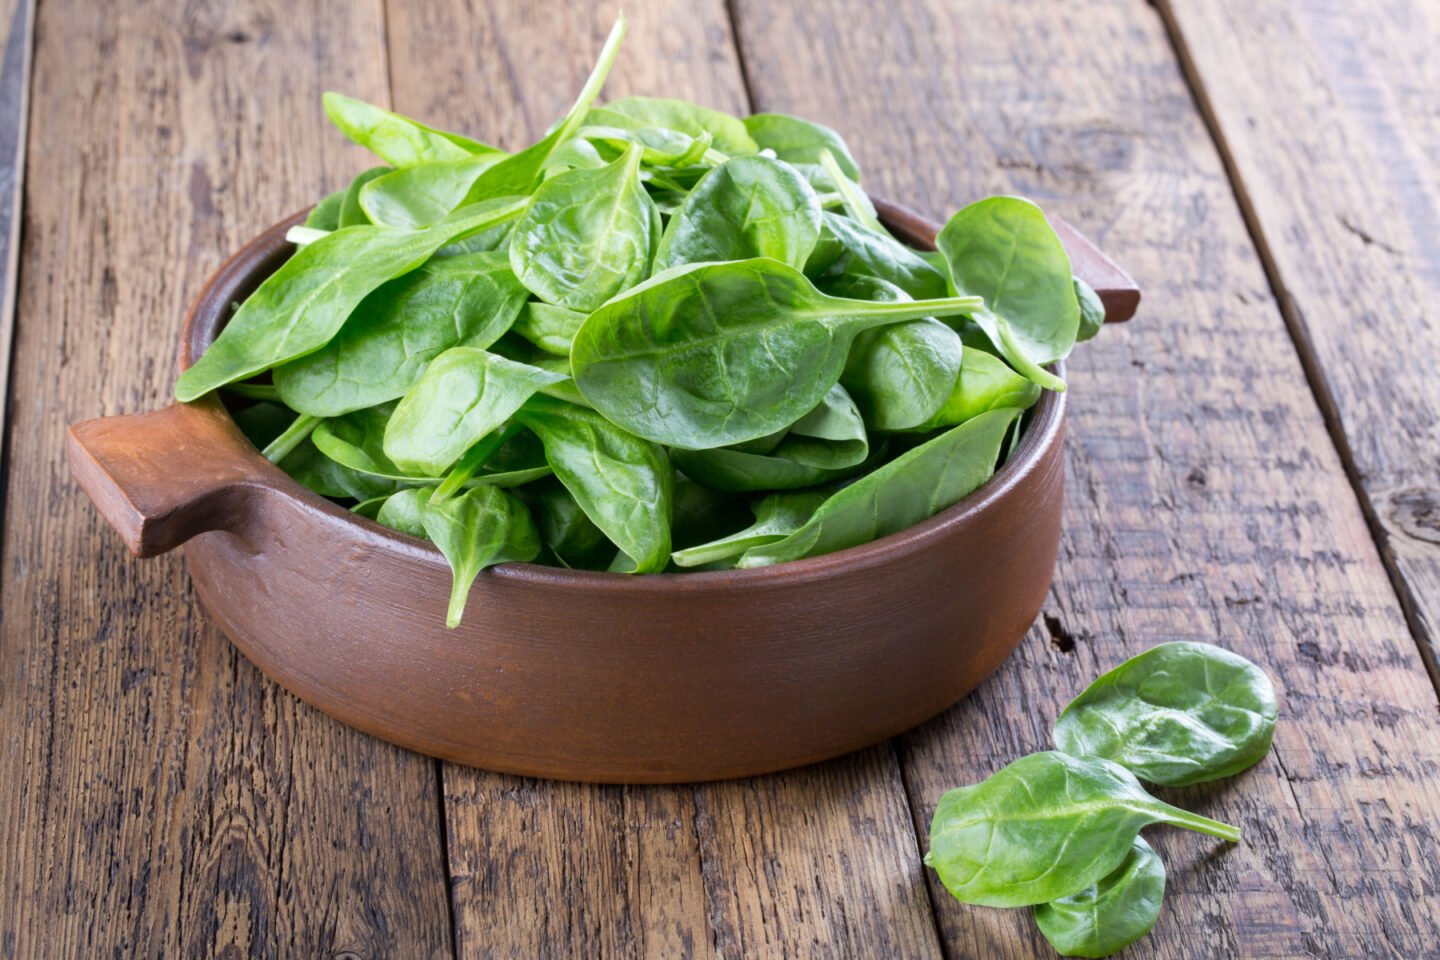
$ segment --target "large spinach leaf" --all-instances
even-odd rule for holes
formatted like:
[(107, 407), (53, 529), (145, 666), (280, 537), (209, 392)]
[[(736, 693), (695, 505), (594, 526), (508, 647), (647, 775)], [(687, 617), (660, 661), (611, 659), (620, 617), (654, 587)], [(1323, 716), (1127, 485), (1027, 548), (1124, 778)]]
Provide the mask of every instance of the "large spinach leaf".
[(933, 819), (926, 863), (936, 870), (949, 893), (965, 903), (1009, 907), (1045, 903), (1076, 894), (1113, 872), (1125, 860), (1140, 829), (1152, 823), (1166, 823), (1234, 842), (1241, 836), (1236, 828), (1171, 806), (1149, 795), (1129, 771), (1104, 759), (1074, 757), (1060, 752), (1041, 752), (1018, 759), (980, 783), (949, 791), (941, 798)]
[(1267, 675), (1246, 658), (1210, 644), (1191, 642), (1171, 642), (1158, 645), (1102, 675), (1063, 710), (1055, 725), (1056, 748), (1071, 755), (1103, 757), (1122, 765), (1142, 780), (1165, 785), (1185, 785), (1233, 775), (1260, 761), (1269, 750), (1278, 713), (1275, 691)]

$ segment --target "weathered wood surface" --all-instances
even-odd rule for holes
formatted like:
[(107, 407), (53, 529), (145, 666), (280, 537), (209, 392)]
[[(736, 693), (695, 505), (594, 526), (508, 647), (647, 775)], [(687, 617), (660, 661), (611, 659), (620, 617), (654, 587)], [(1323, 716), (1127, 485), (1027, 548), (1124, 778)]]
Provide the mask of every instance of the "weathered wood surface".
[[(1169, 791), (1186, 805), (1244, 827), (1247, 842), (1228, 851), (1197, 837), (1152, 830), (1171, 871), (1165, 914), (1136, 956), (1433, 956), (1440, 929), (1434, 810), (1440, 809), (1438, 703), (1249, 239), (1219, 157), (1191, 100), (1155, 10), (1142, 3), (964, 5), (908, 0), (877, 6), (820, 1), (779, 5), (739, 0), (737, 31), (757, 107), (809, 115), (848, 132), (873, 187), (925, 210), (947, 210), (986, 193), (1016, 192), (1035, 197), (1098, 239), (1147, 291), (1140, 317), (1075, 351), (1065, 536), (1051, 604), (1019, 655), (965, 704), (900, 741), (905, 775), (917, 822), (927, 824), (939, 794), (1046, 744), (1056, 711), (1102, 669), (1165, 639), (1217, 641), (1264, 664), (1285, 698), (1274, 752), (1259, 768), (1216, 787)], [(930, 883), (949, 956), (1044, 956), (1047, 950), (1025, 913), (965, 908)], [(1347, 271), (1333, 309), (1364, 297), (1363, 271)], [(1336, 314), (1331, 329), (1337, 340), (1357, 324)], [(1257, 81), (1248, 95), (1271, 99), (1277, 88)], [(896, 104), (924, 104), (923, 119)], [(1297, 153), (1294, 189), (1305, 190)]]
[[(33, 29), (33, 0), (0, 0), (0, 402), (8, 395), (8, 381), (13, 334), (20, 233), (21, 192), (23, 187), (30, 63)], [(6, 420), (0, 403), (0, 452), (4, 449)], [(0, 492), (0, 512), (3, 512), (4, 495)]]
[[(777, 777), (698, 787), (593, 788), (510, 778), (446, 764), (444, 776), (458, 953), (465, 957), (751, 957), (939, 957), (940, 947), (920, 876), (919, 855), (892, 750), (878, 747), (844, 760)], [(390, 7), (391, 70), (395, 108), (512, 148), (538, 137), (573, 101), (613, 20), (610, 8), (579, 14), (562, 0), (523, 4), (492, 3), (486, 10), (407, 4)], [(624, 4), (630, 32), (606, 91), (608, 98), (634, 94), (676, 96), (739, 113), (750, 112), (723, 3), (650, 0)]]
[(318, 95), (331, 86), (385, 98), (384, 29), (378, 4), (118, 3), (48, 0), (38, 8), (33, 86), (3, 549), (0, 659), (0, 957), (430, 957), (450, 954), (434, 763), (348, 730), (295, 700), (265, 679), (202, 621), (178, 557), (136, 562), (70, 482), (63, 456), (64, 425), (81, 418), (166, 404), (173, 383), (175, 336), (187, 302), (225, 255), (273, 219), (310, 201), (356, 161), (326, 129)]
[(1433, 679), (1440, 688), (1440, 391), (1435, 370), (1440, 358), (1440, 115), (1435, 108), (1440, 99), (1440, 6), (1396, 1), (1350, 5), (1329, 0), (1277, 0), (1259, 4), (1227, 0), (1175, 3), (1160, 4), (1234, 173), (1236, 188), (1285, 313), (1336, 433), (1416, 632), (1425, 644)]
[[(269, 684), (203, 623), (178, 562), (134, 562), (67, 481), (60, 451), (66, 421), (158, 406), (169, 397), (173, 335), (185, 304), (223, 255), (268, 222), (333, 188), (371, 161), (324, 125), (318, 93), (337, 88), (511, 147), (539, 134), (573, 97), (614, 14), (558, 2), (511, 3), (94, 4), (45, 0), (37, 16), (28, 157), (26, 204), (0, 570), (0, 957), (120, 955), (427, 957), (1022, 957), (1051, 955), (1024, 912), (963, 908), (919, 866), (930, 813), (940, 793), (1047, 743), (1054, 712), (1102, 668), (1167, 638), (1216, 640), (1264, 663), (1285, 697), (1275, 752), (1254, 771), (1215, 787), (1170, 791), (1170, 798), (1245, 828), (1244, 846), (1153, 830), (1171, 873), (1165, 914), (1133, 956), (1433, 956), (1437, 935), (1434, 809), (1440, 809), (1438, 703), (1321, 409), (1329, 402), (1420, 631), (1435, 623), (1432, 560), (1435, 400), (1415, 373), (1433, 347), (1435, 155), (1434, 11), (1390, 0), (1364, 21), (1313, 0), (1282, 5), (1163, 4), (1219, 130), (1267, 262), (1262, 266), (1226, 172), (1154, 8), (1142, 2), (857, 5), (839, 0), (626, 3), (632, 30), (607, 92), (683, 96), (729, 110), (778, 109), (826, 120), (850, 137), (872, 189), (938, 215), (990, 191), (1024, 192), (1071, 219), (1131, 269), (1148, 294), (1136, 323), (1108, 330), (1074, 358), (1066, 534), (1053, 598), (1018, 655), (970, 700), (896, 743), (792, 774), (697, 787), (591, 787), (540, 782), (436, 764), (345, 730)], [(1308, 352), (1303, 370), (1282, 311)], [(1431, 459), (1403, 460), (1405, 437)], [(1318, 405), (1306, 378), (1329, 385)]]

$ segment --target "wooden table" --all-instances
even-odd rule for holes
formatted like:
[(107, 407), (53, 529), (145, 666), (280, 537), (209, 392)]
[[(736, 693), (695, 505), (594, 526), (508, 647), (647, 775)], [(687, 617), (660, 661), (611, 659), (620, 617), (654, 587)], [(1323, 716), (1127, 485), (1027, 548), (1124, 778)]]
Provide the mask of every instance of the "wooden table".
[[(1052, 596), (1016, 657), (962, 705), (896, 741), (828, 764), (753, 780), (670, 788), (593, 787), (525, 780), (434, 762), (345, 729), (262, 678), (202, 617), (178, 559), (134, 561), (71, 482), (61, 454), (67, 421), (161, 406), (171, 393), (173, 340), (184, 307), (222, 257), (263, 226), (341, 184), (370, 161), (324, 122), (319, 94), (333, 88), (511, 147), (539, 134), (573, 97), (615, 13), (552, 0), (124, 2), (2, 0), (0, 356), (10, 356), (3, 471), (3, 632), (0, 636), (0, 957), (1048, 957), (1027, 914), (955, 904), (919, 862), (938, 795), (1045, 744), (1056, 711), (1099, 671), (1162, 640), (1217, 641), (1264, 664), (1284, 697), (1273, 754), (1241, 778), (1164, 795), (1244, 828), (1245, 844), (1227, 849), (1197, 835), (1151, 831), (1171, 873), (1164, 915), (1132, 957), (1440, 957), (1440, 732), (1435, 645), (1440, 612), (1440, 88), (1440, 6), (1423, 0), (891, 1), (627, 0), (632, 29), (608, 92), (682, 96), (732, 111), (785, 110), (833, 124), (853, 143), (872, 190), (938, 215), (989, 192), (1025, 193), (1079, 225), (1131, 270), (1147, 294), (1138, 319), (1079, 350), (1072, 364), (1066, 531)], [(23, 216), (8, 205), (23, 166)]]

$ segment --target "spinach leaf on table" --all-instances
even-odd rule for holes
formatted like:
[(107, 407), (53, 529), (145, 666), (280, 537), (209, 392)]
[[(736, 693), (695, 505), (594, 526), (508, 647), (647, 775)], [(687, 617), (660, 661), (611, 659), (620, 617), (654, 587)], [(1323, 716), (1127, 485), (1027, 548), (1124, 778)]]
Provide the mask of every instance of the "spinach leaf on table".
[(636, 572), (659, 572), (669, 560), (673, 472), (663, 448), (631, 434), (591, 410), (540, 394), (529, 399), (515, 417), (533, 431), (544, 445), (546, 458), (558, 479), (567, 488), (590, 519), (633, 561)]
[(747, 441), (773, 433), (812, 410), (838, 380), (856, 334), (889, 323), (974, 311), (981, 302), (973, 298), (887, 303), (846, 300), (821, 294), (798, 270), (764, 258), (726, 263), (688, 265), (668, 270), (613, 299), (591, 314), (575, 336), (570, 357), (577, 386), (598, 412), (633, 433), (678, 448), (703, 449)]
[(639, 179), (640, 149), (633, 146), (618, 159), (603, 168), (570, 170), (546, 181), (539, 187), (522, 217), (514, 226), (509, 247), (510, 264), (520, 282), (544, 302), (588, 312), (646, 277), (658, 242), (658, 214)]
[(759, 156), (733, 158), (702, 177), (664, 231), (656, 258), (656, 271), (684, 264), (768, 257), (799, 269), (805, 266), (819, 237), (821, 214), (820, 203), (808, 183), (787, 163)]
[(456, 346), (438, 356), (399, 403), (386, 428), (384, 438), (384, 454), (407, 472), (429, 476), (440, 476), (483, 437), (499, 428), (540, 388), (567, 379), (564, 375), (516, 362), (483, 350)]
[(529, 294), (512, 273), (506, 253), (484, 252), (430, 260), (418, 269), (384, 285), (360, 302), (339, 332), (324, 348), (276, 368), (273, 377), (284, 401), (295, 410), (319, 416), (336, 416), (404, 396), (434, 357), (455, 346), (487, 348), (513, 324)]
[(326, 92), (321, 100), (328, 117), (352, 141), (370, 150), (392, 167), (404, 168), (437, 161), (464, 159), (474, 155), (500, 153), (497, 149), (464, 136), (439, 130), (366, 102), (333, 92)]
[(1065, 708), (1055, 723), (1056, 748), (1072, 755), (1102, 757), (1116, 762), (1143, 780), (1164, 785), (1186, 785), (1233, 775), (1259, 762), (1270, 748), (1278, 712), (1275, 690), (1265, 673), (1246, 658), (1208, 643), (1172, 642), (1156, 646), (1102, 675)]
[(1122, 863), (1095, 884), (1077, 893), (1032, 907), (1037, 926), (1058, 954), (1068, 957), (1101, 958), (1117, 952), (1147, 934), (1157, 921), (1162, 905), (1166, 879), (1164, 866), (1156, 852), (1138, 835)]
[(740, 556), (748, 550), (785, 539), (803, 526), (832, 493), (828, 490), (798, 490), (772, 493), (760, 500), (754, 507), (754, 521), (750, 526), (731, 535), (674, 552), (672, 558), (675, 564), (685, 568), (705, 565)]
[(1057, 752), (1041, 752), (1018, 759), (978, 784), (951, 790), (942, 796), (933, 819), (926, 863), (935, 869), (949, 892), (964, 903), (1006, 907), (1040, 904), (1075, 895), (1113, 872), (1125, 860), (1140, 829), (1155, 822), (1174, 825), (1234, 842), (1241, 836), (1236, 828), (1171, 806), (1149, 795), (1126, 769), (1101, 758), (1080, 758)]
[(781, 541), (748, 550), (741, 558), (739, 566), (749, 568), (825, 554), (878, 539), (917, 524), (961, 500), (992, 476), (1003, 440), (1019, 410), (1001, 410), (983, 414), (908, 451), (832, 495), (804, 525)]
[(460, 624), (470, 588), (479, 572), (487, 567), (505, 562), (534, 560), (540, 550), (540, 540), (531, 515), (525, 504), (513, 495), (492, 486), (479, 486), (437, 504), (425, 499), (420, 503), (420, 518), (427, 536), (445, 556), (452, 568), (452, 590), (446, 621), (447, 627), (453, 629)]
[(442, 245), (519, 214), (521, 202), (476, 205), (431, 227), (413, 231), (374, 226), (357, 226), (337, 230), (299, 249), (244, 302), (199, 360), (179, 376), (175, 391), (177, 399), (187, 403), (216, 388), (308, 354), (328, 344), (361, 301), (381, 285), (420, 266)]
[(1074, 345), (1079, 329), (1080, 314), (1069, 257), (1039, 206), (1021, 198), (1001, 196), (972, 203), (955, 214), (937, 236), (937, 246), (946, 258), (955, 291), (984, 298), (984, 307), (970, 314), (999, 352), (1019, 372), (1047, 389), (1064, 389), (1064, 382), (1040, 366), (1067, 357)]

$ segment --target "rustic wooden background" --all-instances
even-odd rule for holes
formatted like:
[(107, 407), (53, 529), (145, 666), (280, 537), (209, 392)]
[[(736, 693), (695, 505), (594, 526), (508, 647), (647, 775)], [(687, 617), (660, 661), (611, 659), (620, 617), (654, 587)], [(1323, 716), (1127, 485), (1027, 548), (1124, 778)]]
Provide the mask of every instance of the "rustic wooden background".
[(1075, 355), (1065, 538), (1052, 596), (1017, 656), (965, 703), (895, 742), (814, 768), (738, 782), (668, 788), (590, 787), (517, 779), (435, 762), (352, 732), (296, 701), (242, 660), (200, 614), (178, 558), (135, 562), (68, 479), (61, 443), (67, 421), (164, 405), (173, 383), (173, 339), (186, 303), (222, 258), (260, 228), (336, 187), (369, 162), (323, 121), (320, 92), (335, 88), (511, 147), (539, 134), (573, 97), (616, 11), (553, 0), (234, 0), (0, 0), (0, 395), (5, 396), (0, 658), (0, 957), (1023, 957), (1051, 955), (1025, 914), (953, 903), (919, 862), (937, 796), (1045, 743), (1056, 711), (1097, 672), (1164, 639), (1217, 641), (1264, 664), (1284, 696), (1273, 754), (1239, 779), (1165, 795), (1244, 828), (1245, 844), (1227, 850), (1200, 836), (1152, 832), (1171, 873), (1163, 918), (1131, 957), (1440, 957), (1440, 733), (1435, 646), (1440, 616), (1440, 220), (1440, 7), (1432, 0), (1099, 0), (1059, 3), (1042, 0), (627, 0), (632, 29), (608, 92), (682, 96), (734, 111), (781, 109), (830, 123), (850, 138), (873, 190), (939, 216), (988, 192), (1022, 192), (1076, 223), (1133, 272), (1147, 294), (1140, 316)]

